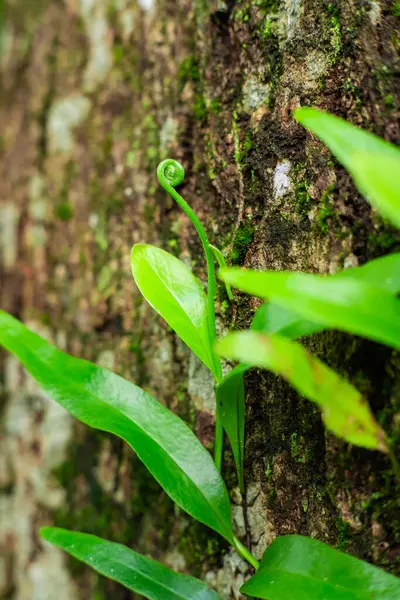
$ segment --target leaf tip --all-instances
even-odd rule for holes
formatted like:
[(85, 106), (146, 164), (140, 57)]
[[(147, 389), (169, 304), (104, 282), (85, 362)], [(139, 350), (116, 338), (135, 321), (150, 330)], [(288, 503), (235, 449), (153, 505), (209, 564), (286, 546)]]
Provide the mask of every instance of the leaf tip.
[(42, 539), (46, 541), (50, 541), (53, 531), (54, 533), (54, 529), (55, 528), (46, 526), (47, 527), (41, 527), (39, 530), (39, 534)]

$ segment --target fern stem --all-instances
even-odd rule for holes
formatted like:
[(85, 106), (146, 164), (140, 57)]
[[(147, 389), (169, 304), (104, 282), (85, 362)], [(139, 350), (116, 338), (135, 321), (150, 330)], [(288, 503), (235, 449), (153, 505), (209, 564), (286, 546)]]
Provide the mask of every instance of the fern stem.
[[(183, 166), (177, 161), (173, 159), (166, 159), (159, 164), (157, 171), (158, 179), (161, 185), (171, 196), (189, 218), (196, 230), (202, 243), (205, 255), (207, 267), (208, 290), (207, 295), (207, 312), (209, 333), (213, 356), (214, 369), (214, 373), (217, 383), (222, 382), (222, 372), (221, 363), (214, 351), (214, 344), (216, 340), (216, 327), (215, 308), (214, 304), (215, 298), (215, 273), (213, 252), (210, 245), (206, 232), (201, 222), (189, 205), (174, 188), (183, 182), (185, 172)], [(216, 414), (215, 437), (215, 450), (214, 457), (215, 463), (219, 471), (221, 472), (223, 444), (223, 431), (218, 408), (217, 406)]]

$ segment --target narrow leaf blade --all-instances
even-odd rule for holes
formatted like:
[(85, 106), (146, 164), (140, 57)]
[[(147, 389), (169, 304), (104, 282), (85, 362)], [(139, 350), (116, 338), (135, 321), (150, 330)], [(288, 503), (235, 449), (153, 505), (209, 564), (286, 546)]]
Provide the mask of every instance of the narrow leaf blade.
[(4, 311), (0, 311), (0, 343), (17, 357), (27, 370), (53, 399), (63, 406), (75, 417), (89, 426), (115, 434), (125, 440), (133, 449), (172, 499), (193, 517), (217, 531), (230, 542), (232, 538), (231, 513), (229, 498), (225, 485), (209, 454), (182, 420), (140, 388), (109, 371), (87, 361), (75, 358), (60, 351)]
[(319, 360), (309, 354), (302, 345), (280, 336), (270, 336), (250, 331), (230, 334), (217, 343), (217, 352), (225, 357), (268, 369), (282, 376), (300, 393), (321, 407), (323, 419), (327, 428), (338, 436), (355, 445), (387, 452), (387, 444), (385, 434), (379, 426), (358, 390)]
[(200, 282), (186, 266), (183, 262), (164, 250), (147, 244), (137, 244), (132, 248), (131, 261), (132, 274), (139, 289), (146, 300), (165, 320), (169, 325), (210, 370), (215, 374), (215, 368), (207, 315), (207, 302), (205, 293)]
[(302, 317), (319, 323), (324, 326), (363, 336), (396, 348), (400, 350), (400, 302), (389, 292), (353, 277), (327, 277), (300, 273), (247, 271), (235, 268), (228, 268), (220, 271), (221, 279), (250, 294), (268, 299), (296, 313)]
[(244, 448), (245, 426), (245, 415), (244, 378), (244, 372), (248, 369), (248, 365), (240, 364), (223, 378), (223, 381), (216, 387), (216, 396), (222, 424), (231, 444), (237, 471), (239, 486), (242, 493), (244, 493)]
[(158, 562), (135, 552), (120, 544), (109, 542), (92, 535), (55, 528), (47, 527), (40, 530), (40, 534), (43, 539), (65, 551), (90, 566), (100, 574), (118, 582), (130, 590), (142, 595), (150, 600), (217, 600), (221, 597), (214, 591), (210, 590), (204, 583), (192, 577), (177, 573)]
[(352, 176), (359, 190), (382, 215), (391, 220), (393, 224), (400, 228), (400, 149), (373, 134), (356, 127), (337, 117), (314, 108), (303, 107), (294, 112), (295, 119), (322, 140), (331, 150), (336, 157), (346, 168)]
[(258, 572), (240, 589), (243, 594), (269, 600), (293, 600), (294, 595), (297, 600), (397, 600), (400, 596), (400, 579), (368, 563), (333, 549), (327, 545), (314, 539), (295, 535), (278, 537), (265, 551)]
[[(265, 303), (255, 313), (251, 327), (252, 330), (272, 334), (276, 333), (292, 339), (297, 339), (323, 330), (326, 326), (303, 318), (297, 313), (280, 305), (271, 303)], [(400, 254), (398, 253), (372, 260), (361, 266), (347, 269), (328, 277), (333, 278), (355, 278), (364, 281), (391, 293), (396, 294), (400, 292)]]

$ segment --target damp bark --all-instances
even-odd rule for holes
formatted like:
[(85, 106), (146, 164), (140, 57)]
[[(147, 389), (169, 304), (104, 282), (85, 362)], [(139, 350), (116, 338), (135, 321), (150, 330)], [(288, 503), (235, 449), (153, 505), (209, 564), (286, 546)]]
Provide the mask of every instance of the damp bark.
[[(203, 221), (212, 242), (222, 247), (229, 263), (251, 267), (328, 273), (359, 264), (400, 247), (399, 234), (385, 226), (357, 193), (348, 176), (324, 148), (293, 121), (290, 110), (301, 105), (320, 106), (394, 142), (399, 141), (399, 19), (397, 2), (358, 0), (256, 0), (252, 1), (160, 0), (154, 2), (70, 0), (49, 3), (43, 0), (30, 12), (22, 1), (10, 3), (2, 29), (0, 186), (1, 206), (2, 306), (72, 354), (94, 360), (143, 386), (188, 422), (206, 446), (212, 451), (214, 411), (212, 384), (205, 370), (141, 299), (130, 276), (129, 257), (133, 242), (157, 243), (185, 261), (202, 278), (206, 273), (200, 245), (188, 220), (156, 184), (156, 164), (171, 156), (183, 162), (187, 173), (182, 193)], [(38, 540), (37, 527), (48, 524), (83, 530), (126, 544), (181, 571), (206, 578), (226, 598), (241, 598), (238, 589), (250, 572), (220, 539), (176, 509), (133, 454), (119, 441), (79, 425), (41, 393), (12, 358), (4, 357), (0, 486), (0, 597), (11, 599), (119, 600), (134, 597), (115, 584), (108, 582)], [(391, 466), (378, 454), (352, 448), (326, 433), (317, 410), (276, 377), (254, 370), (246, 379), (246, 471), (248, 518), (244, 521), (231, 452), (225, 445), (224, 472), (231, 493), (235, 528), (259, 558), (274, 536), (296, 532), (313, 536), (399, 574), (400, 531)], [(308, 341), (309, 348), (361, 388), (386, 430), (393, 432), (398, 421), (400, 388), (398, 356), (385, 348), (331, 332)], [(257, 303), (239, 293), (231, 306), (220, 286), (217, 304), (219, 330), (247, 327)]]

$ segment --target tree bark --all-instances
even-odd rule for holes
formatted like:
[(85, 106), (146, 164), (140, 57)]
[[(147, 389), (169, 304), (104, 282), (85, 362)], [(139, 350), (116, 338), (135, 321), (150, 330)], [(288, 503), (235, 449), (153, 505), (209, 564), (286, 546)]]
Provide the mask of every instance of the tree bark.
[[(130, 248), (136, 241), (157, 244), (184, 260), (204, 281), (205, 267), (200, 244), (190, 223), (157, 184), (156, 166), (166, 156), (181, 160), (187, 172), (181, 192), (205, 224), (211, 242), (223, 248), (229, 263), (250, 267), (327, 273), (359, 264), (399, 247), (400, 235), (385, 225), (356, 192), (349, 176), (324, 147), (292, 120), (291, 109), (301, 105), (320, 106), (394, 142), (399, 141), (399, 4), (388, 0), (157, 0), (61, 0), (27, 3), (9, 0), (3, 31), (1, 87), (1, 158), (2, 306), (71, 354), (98, 362), (145, 387), (160, 401), (185, 418), (208, 449), (213, 449), (214, 397), (211, 377), (139, 295), (129, 271)], [(0, 486), (0, 598), (16, 600), (119, 600), (135, 597), (115, 583), (103, 579), (38, 539), (38, 526), (52, 524), (93, 533), (144, 552), (178, 570), (208, 579), (224, 598), (241, 598), (238, 589), (251, 570), (222, 540), (176, 508), (128, 448), (118, 440), (78, 424), (38, 389), (13, 358), (4, 357)], [(254, 370), (246, 379), (246, 455), (247, 511), (244, 519), (230, 448), (225, 444), (224, 474), (231, 492), (235, 529), (259, 559), (274, 537), (295, 532), (316, 537), (393, 572), (400, 572), (400, 530), (395, 485), (389, 462), (379, 454), (351, 447), (325, 432), (318, 410), (275, 376)], [(361, 389), (388, 432), (395, 432), (400, 401), (399, 357), (384, 347), (334, 332), (310, 338), (307, 346)], [(237, 292), (231, 306), (219, 287), (218, 329), (247, 327), (258, 302)]]

